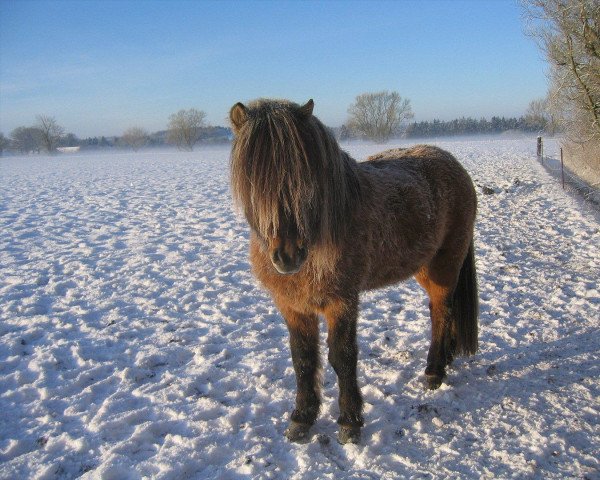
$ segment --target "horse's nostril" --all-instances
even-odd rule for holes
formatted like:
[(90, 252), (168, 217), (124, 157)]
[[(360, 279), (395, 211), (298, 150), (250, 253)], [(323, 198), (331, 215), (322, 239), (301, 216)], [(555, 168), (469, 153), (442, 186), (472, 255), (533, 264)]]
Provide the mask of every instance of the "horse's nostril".
[(282, 257), (279, 249), (277, 249), (273, 251), (272, 255), (272, 259), (273, 263), (280, 264), (283, 262)]
[(299, 247), (297, 252), (298, 256), (301, 260), (305, 260), (307, 256), (308, 252), (306, 248), (304, 247)]

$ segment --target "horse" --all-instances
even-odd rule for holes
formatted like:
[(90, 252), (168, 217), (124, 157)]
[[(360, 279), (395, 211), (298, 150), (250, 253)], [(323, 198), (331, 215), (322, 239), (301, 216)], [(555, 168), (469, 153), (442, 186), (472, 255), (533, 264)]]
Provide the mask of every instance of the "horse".
[(286, 322), (296, 382), (295, 406), (284, 434), (290, 442), (306, 441), (320, 410), (320, 383), (319, 318), (323, 316), (327, 324), (328, 359), (337, 376), (339, 391), (338, 441), (342, 444), (359, 442), (364, 421), (362, 413), (363, 402), (357, 379), (357, 321), (360, 292), (394, 284), (413, 276), (428, 294), (431, 323), (431, 341), (425, 371), (426, 387), (437, 389), (446, 376), (446, 368), (456, 355), (473, 355), (478, 349), (478, 298), (473, 239), (477, 202), (473, 184), (467, 172), (451, 154), (437, 147), (424, 145), (385, 151), (358, 163), (340, 148), (333, 134), (313, 113), (313, 99), (302, 105), (285, 100), (258, 99), (247, 104), (237, 103), (230, 109), (229, 116), (234, 135), (230, 159), (230, 179), (233, 199), (250, 226), (249, 256), (254, 275), (269, 292)]

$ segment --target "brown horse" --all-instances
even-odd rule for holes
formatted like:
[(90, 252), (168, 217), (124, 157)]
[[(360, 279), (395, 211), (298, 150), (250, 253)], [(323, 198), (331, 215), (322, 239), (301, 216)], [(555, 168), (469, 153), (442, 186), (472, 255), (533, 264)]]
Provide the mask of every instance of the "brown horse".
[(425, 373), (429, 388), (438, 388), (446, 374), (445, 368), (457, 354), (471, 355), (477, 351), (478, 333), (478, 303), (473, 244), (473, 231), (476, 212), (476, 195), (469, 175), (450, 153), (431, 146), (389, 150), (358, 163), (340, 149), (333, 135), (313, 114), (313, 100), (302, 106), (287, 101), (258, 100), (246, 106), (238, 102), (229, 113), (235, 137), (231, 157), (231, 181), (234, 198), (243, 211), (251, 229), (250, 256), (254, 274), (269, 291), (285, 319), (290, 335), (291, 354), (297, 382), (296, 402), (286, 434), (289, 440), (297, 441), (306, 437), (318, 414), (320, 403), (319, 315), (325, 316), (328, 328), (328, 358), (338, 377), (339, 391), (339, 439), (341, 443), (358, 442), (363, 424), (362, 399), (356, 376), (358, 350), (356, 335), (360, 291), (386, 286), (414, 276), (429, 295), (432, 332)]

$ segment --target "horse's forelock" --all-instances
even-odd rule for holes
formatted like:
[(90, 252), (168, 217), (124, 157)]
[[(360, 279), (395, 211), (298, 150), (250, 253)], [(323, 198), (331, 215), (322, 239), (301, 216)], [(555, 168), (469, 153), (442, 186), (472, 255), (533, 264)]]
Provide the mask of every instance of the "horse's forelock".
[(343, 223), (335, 216), (344, 214), (344, 205), (335, 205), (346, 200), (346, 191), (338, 191), (343, 185), (343, 168), (337, 144), (325, 127), (314, 117), (305, 118), (299, 112), (297, 105), (277, 102), (249, 105), (247, 122), (237, 133), (232, 150), (231, 171), (233, 192), (236, 203), (242, 207), (251, 226), (265, 239), (277, 235), (280, 228), (288, 228), (291, 222), (296, 227), (300, 236), (314, 243), (330, 243), (335, 240)]

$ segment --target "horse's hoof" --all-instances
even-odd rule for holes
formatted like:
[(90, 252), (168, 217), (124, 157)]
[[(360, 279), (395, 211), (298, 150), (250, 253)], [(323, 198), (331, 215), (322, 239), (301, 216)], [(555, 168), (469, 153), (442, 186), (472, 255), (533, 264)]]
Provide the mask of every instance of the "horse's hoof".
[(343, 445), (348, 443), (357, 444), (360, 442), (361, 434), (361, 428), (358, 426), (344, 426), (344, 425), (340, 427), (338, 434), (338, 442)]
[(292, 442), (302, 442), (307, 440), (309, 436), (309, 432), (311, 425), (304, 424), (292, 421), (287, 428), (284, 433), (285, 437)]
[(431, 390), (433, 390), (437, 389), (441, 386), (444, 377), (437, 375), (428, 375), (430, 374), (426, 375), (427, 388)]

